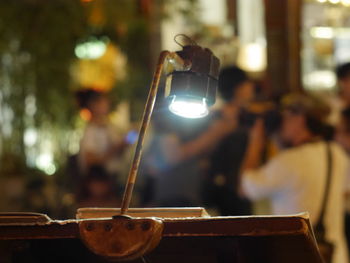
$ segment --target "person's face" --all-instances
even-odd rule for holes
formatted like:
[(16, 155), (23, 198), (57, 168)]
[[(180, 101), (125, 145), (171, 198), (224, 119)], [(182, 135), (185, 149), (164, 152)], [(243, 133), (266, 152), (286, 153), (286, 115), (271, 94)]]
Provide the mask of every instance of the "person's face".
[(102, 198), (108, 195), (110, 188), (109, 184), (107, 182), (96, 180), (94, 180), (90, 182), (88, 186), (88, 190), (92, 198)]
[(340, 145), (344, 147), (344, 149), (348, 152), (350, 152), (350, 133), (347, 129), (346, 124), (344, 120), (341, 120), (337, 126), (336, 129), (335, 139)]
[(281, 136), (283, 141), (287, 144), (292, 144), (294, 143), (296, 138), (303, 128), (305, 128), (306, 122), (305, 118), (303, 115), (297, 114), (292, 113), (288, 111), (285, 111), (282, 116)]
[(249, 81), (245, 81), (238, 87), (234, 95), (235, 100), (240, 103), (244, 103), (242, 104), (249, 102), (253, 100), (255, 96), (255, 90), (253, 82)]
[(109, 101), (106, 96), (102, 96), (90, 103), (89, 108), (90, 110), (93, 115), (98, 116), (104, 116), (108, 114), (110, 110), (110, 105)]
[(348, 103), (350, 103), (350, 76), (344, 78), (339, 80), (338, 84), (339, 84), (340, 91), (340, 95), (343, 100)]

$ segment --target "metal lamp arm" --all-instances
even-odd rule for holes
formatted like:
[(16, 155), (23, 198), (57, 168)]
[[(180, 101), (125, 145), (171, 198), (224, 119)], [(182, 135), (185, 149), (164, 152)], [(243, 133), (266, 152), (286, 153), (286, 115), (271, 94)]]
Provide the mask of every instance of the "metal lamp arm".
[(143, 115), (142, 122), (136, 147), (132, 163), (129, 173), (125, 189), (121, 206), (121, 215), (126, 214), (130, 204), (134, 187), (136, 180), (140, 162), (141, 159), (144, 140), (145, 135), (150, 122), (151, 117), (154, 107), (158, 90), (160, 80), (165, 61), (168, 59), (168, 62), (172, 64), (176, 70), (177, 69), (188, 70), (191, 64), (181, 58), (174, 52), (162, 51), (159, 56), (157, 65), (149, 92), (148, 97)]

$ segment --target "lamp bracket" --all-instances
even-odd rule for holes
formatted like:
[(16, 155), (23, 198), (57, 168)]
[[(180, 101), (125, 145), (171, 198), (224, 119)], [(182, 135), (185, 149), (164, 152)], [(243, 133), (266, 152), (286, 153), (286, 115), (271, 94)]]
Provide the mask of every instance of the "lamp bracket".
[(141, 257), (155, 248), (159, 243), (161, 239), (163, 230), (163, 223), (161, 220), (153, 218), (131, 218), (123, 216), (119, 216), (112, 219), (102, 219), (84, 220), (79, 222), (79, 227), (80, 237), (83, 242), (92, 252), (109, 260), (116, 261), (126, 261), (136, 259)]
[[(172, 70), (181, 71), (188, 71), (190, 70), (192, 65), (191, 61), (182, 59), (176, 52), (169, 52), (166, 59), (169, 65), (170, 63)], [(167, 71), (169, 71), (168, 68)]]

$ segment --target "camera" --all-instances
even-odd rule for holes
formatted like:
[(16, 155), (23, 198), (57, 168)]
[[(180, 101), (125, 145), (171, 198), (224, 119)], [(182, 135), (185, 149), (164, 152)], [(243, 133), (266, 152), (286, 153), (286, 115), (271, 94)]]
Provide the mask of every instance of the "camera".
[(250, 128), (254, 125), (255, 121), (259, 118), (263, 119), (266, 133), (268, 135), (275, 133), (280, 127), (282, 118), (279, 110), (277, 106), (273, 102), (267, 101), (253, 101), (243, 109), (241, 111), (239, 115), (239, 122), (242, 127)]

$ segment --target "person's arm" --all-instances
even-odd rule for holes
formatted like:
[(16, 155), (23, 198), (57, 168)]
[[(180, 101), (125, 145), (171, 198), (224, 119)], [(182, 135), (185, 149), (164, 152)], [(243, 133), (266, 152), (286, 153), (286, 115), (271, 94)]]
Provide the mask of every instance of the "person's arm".
[(285, 184), (292, 173), (289, 163), (289, 156), (284, 154), (280, 154), (273, 158), (267, 163), (261, 167), (261, 159), (265, 144), (265, 139), (264, 124), (262, 119), (258, 119), (250, 132), (250, 136), (247, 151), (241, 167), (240, 180), (240, 191), (242, 195), (254, 200), (270, 196), (272, 194), (281, 190), (285, 185)]
[(265, 142), (265, 138), (264, 123), (262, 119), (257, 119), (250, 133), (249, 138), (248, 146), (246, 152), (243, 162), (242, 161), (241, 173), (244, 173), (245, 171), (258, 168), (260, 164), (262, 155), (264, 148)]
[(220, 120), (215, 123), (204, 133), (195, 140), (189, 142), (181, 146), (181, 153), (182, 159), (185, 159), (209, 152), (210, 152), (215, 145), (224, 137), (233, 132), (236, 127), (236, 123), (230, 123), (224, 120)]
[(256, 200), (268, 197), (276, 193), (284, 190), (293, 179), (291, 178), (295, 178), (293, 166), (293, 159), (289, 153), (280, 153), (262, 166), (248, 169), (248, 165), (244, 171), (242, 170), (240, 181), (240, 193), (244, 196), (252, 200)]
[(344, 161), (344, 163), (346, 163), (345, 167), (347, 167), (343, 170), (345, 170), (345, 174), (344, 187), (344, 194), (346, 199), (349, 199), (350, 197), (350, 159), (348, 156)]
[(247, 170), (242, 174), (241, 181), (241, 193), (246, 197), (252, 200), (256, 200), (272, 196), (274, 194), (285, 190), (295, 177), (290, 161), (288, 161), (289, 156), (278, 155), (259, 168), (255, 169)]
[(207, 131), (202, 134), (197, 138), (187, 143), (181, 144), (178, 139), (174, 138), (169, 139), (163, 143), (162, 151), (168, 163), (172, 164), (176, 164), (186, 160), (211, 151), (214, 146), (224, 137), (231, 133), (236, 129), (237, 125), (237, 120), (235, 112), (232, 111), (232, 115), (225, 115), (224, 118), (214, 122), (208, 129)]

